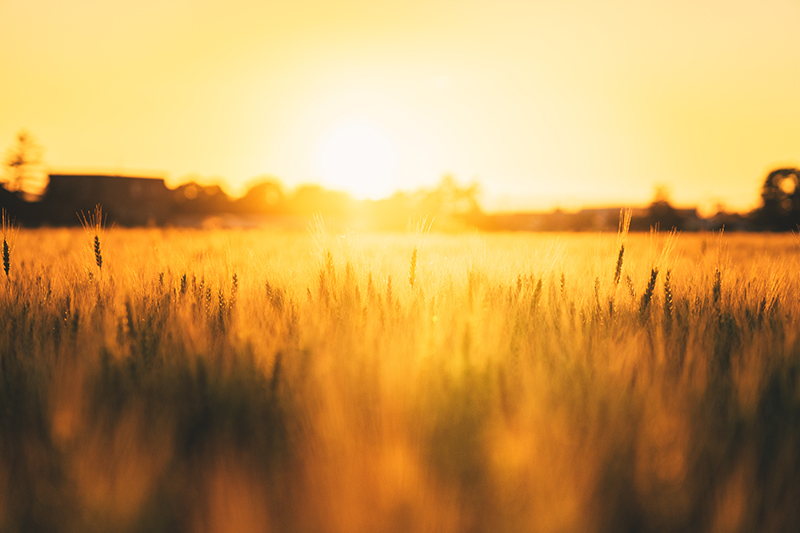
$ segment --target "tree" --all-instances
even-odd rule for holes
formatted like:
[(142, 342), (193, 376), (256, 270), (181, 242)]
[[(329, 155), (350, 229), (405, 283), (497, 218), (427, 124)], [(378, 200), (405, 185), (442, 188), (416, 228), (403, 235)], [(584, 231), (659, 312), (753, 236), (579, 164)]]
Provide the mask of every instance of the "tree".
[(477, 199), (480, 194), (480, 185), (474, 183), (466, 187), (461, 187), (452, 175), (445, 175), (434, 190), (420, 191), (423, 196), (420, 203), (420, 209), (430, 216), (467, 216), (481, 214), (481, 209)]
[(664, 230), (668, 230), (675, 229), (679, 230), (683, 229), (684, 219), (680, 214), (672, 205), (670, 199), (670, 191), (665, 185), (657, 185), (655, 191), (654, 199), (648, 207), (647, 214), (647, 222), (650, 227), (657, 226)]
[(769, 173), (763, 185), (761, 194), (762, 204), (753, 215), (758, 228), (774, 231), (786, 231), (796, 229), (800, 221), (800, 169), (794, 168), (780, 168)]
[(31, 134), (23, 129), (16, 134), (15, 144), (9, 148), (3, 161), (3, 182), (6, 189), (19, 193), (23, 192), (38, 193), (45, 187), (45, 179), (42, 162), (42, 149)]
[(286, 196), (280, 183), (274, 179), (267, 179), (252, 186), (245, 195), (236, 202), (236, 208), (239, 212), (250, 213), (275, 213), (282, 209), (286, 200)]

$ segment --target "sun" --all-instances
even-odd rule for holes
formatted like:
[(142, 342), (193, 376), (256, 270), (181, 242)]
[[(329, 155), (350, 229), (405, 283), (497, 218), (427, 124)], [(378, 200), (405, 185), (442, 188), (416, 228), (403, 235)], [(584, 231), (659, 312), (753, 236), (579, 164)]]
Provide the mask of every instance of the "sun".
[(376, 199), (388, 196), (398, 186), (399, 162), (397, 147), (391, 135), (378, 123), (365, 118), (350, 118), (334, 124), (320, 139), (316, 147), (313, 160), (314, 170), (325, 186), (346, 191), (360, 199)]

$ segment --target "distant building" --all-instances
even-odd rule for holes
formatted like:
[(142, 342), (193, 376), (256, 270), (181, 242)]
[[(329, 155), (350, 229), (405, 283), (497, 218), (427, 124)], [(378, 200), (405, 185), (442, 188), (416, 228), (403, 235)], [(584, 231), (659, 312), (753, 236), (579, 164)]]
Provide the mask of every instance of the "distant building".
[(75, 223), (77, 219), (76, 213), (88, 212), (99, 204), (108, 217), (108, 222), (125, 226), (160, 225), (166, 222), (170, 214), (172, 204), (169, 190), (162, 178), (99, 175), (91, 174), (50, 174), (47, 188), (42, 200), (45, 221), (55, 225)]

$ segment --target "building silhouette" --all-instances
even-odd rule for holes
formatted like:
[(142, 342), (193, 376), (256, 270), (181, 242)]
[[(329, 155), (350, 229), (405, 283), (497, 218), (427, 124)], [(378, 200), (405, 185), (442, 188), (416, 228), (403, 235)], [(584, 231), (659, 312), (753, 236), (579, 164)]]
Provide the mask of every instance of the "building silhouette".
[(43, 222), (54, 225), (74, 224), (77, 218), (76, 213), (91, 211), (97, 204), (101, 205), (108, 218), (108, 222), (124, 226), (162, 225), (168, 220), (171, 210), (170, 192), (162, 178), (105, 175), (99, 174), (50, 174), (47, 188), (41, 202)]

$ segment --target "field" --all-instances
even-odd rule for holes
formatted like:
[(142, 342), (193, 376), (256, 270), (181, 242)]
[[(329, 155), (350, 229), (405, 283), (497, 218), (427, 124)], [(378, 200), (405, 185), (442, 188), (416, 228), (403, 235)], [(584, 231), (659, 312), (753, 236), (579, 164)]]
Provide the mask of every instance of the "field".
[(537, 234), (443, 235), (414, 230), (405, 235), (334, 232), (320, 223), (307, 232), (107, 229), (97, 234), (80, 230), (23, 230), (9, 235), (9, 270), (0, 285), (0, 531), (272, 531), (301, 532), (800, 531), (800, 242), (795, 235)]

